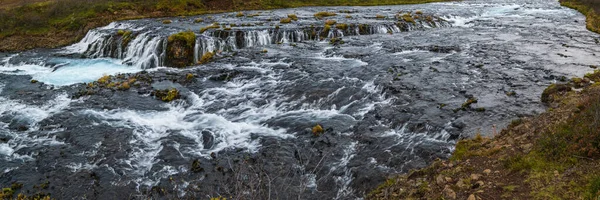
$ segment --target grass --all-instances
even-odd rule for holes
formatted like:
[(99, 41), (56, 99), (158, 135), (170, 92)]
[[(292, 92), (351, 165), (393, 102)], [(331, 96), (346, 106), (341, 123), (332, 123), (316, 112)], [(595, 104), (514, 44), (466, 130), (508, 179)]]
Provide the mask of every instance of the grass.
[[(269, 0), (225, 1), (171, 0), (86, 0), (84, 4), (79, 0), (64, 0), (42, 1), (36, 0), (26, 1), (7, 0), (10, 2), (0, 4), (0, 51), (18, 51), (35, 48), (50, 48), (67, 45), (81, 39), (89, 29), (106, 25), (113, 21), (153, 17), (186, 16), (214, 13), (248, 10), (287, 8), (306, 6), (333, 6), (337, 5), (356, 6), (370, 6), (381, 5), (427, 3), (447, 0), (368, 0), (362, 1), (340, 0), (327, 1), (313, 0)], [(336, 13), (326, 12), (320, 12), (314, 15), (319, 18), (330, 16)]]
[(593, 0), (560, 0), (561, 5), (577, 10), (586, 16), (586, 27), (591, 31), (598, 33), (600, 33), (600, 15), (597, 14), (600, 12), (600, 2)]

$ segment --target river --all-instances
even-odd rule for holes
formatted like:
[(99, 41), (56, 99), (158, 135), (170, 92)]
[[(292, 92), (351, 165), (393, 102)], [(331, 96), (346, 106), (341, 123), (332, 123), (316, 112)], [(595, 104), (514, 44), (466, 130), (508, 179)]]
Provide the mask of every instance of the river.
[[(574, 10), (562, 7), (555, 0), (467, 0), (459, 2), (370, 7), (316, 7), (244, 12), (257, 16), (236, 17), (236, 12), (192, 17), (120, 21), (91, 31), (79, 43), (59, 49), (47, 49), (0, 55), (0, 185), (6, 187), (16, 182), (25, 184), (21, 192), (49, 194), (56, 199), (195, 198), (225, 197), (233, 199), (359, 199), (391, 175), (426, 166), (437, 158), (449, 158), (457, 139), (480, 134), (493, 136), (514, 119), (539, 113), (545, 110), (539, 99), (541, 92), (550, 84), (589, 72), (600, 60), (595, 54), (600, 48), (597, 35), (585, 29), (585, 17)], [(194, 60), (198, 61), (205, 52), (218, 51), (214, 62), (181, 69), (165, 67), (167, 36), (186, 30), (193, 30), (197, 36), (194, 46)], [(87, 84), (103, 76), (119, 74), (151, 78), (153, 83), (124, 90), (101, 90), (91, 95), (77, 95)], [(342, 23), (367, 25), (327, 31), (322, 30), (324, 21), (312, 16), (318, 11), (334, 11), (339, 15), (327, 18)], [(150, 95), (152, 89), (179, 88), (181, 99), (166, 103)], [(399, 24), (395, 16), (408, 12), (421, 17), (415, 24)], [(198, 31), (214, 22), (239, 25), (230, 29)], [(300, 19), (289, 24), (279, 24), (279, 19), (294, 12)], [(131, 30), (133, 38), (125, 44), (117, 34), (118, 30)], [(321, 136), (313, 136), (311, 129), (318, 123), (326, 130)], [(330, 38), (342, 38), (343, 43), (330, 44)], [(462, 106), (469, 99), (477, 99), (476, 103)], [(165, 19), (173, 20), (171, 24), (162, 24)], [(199, 17), (205, 21), (193, 23)], [(187, 73), (195, 77), (186, 80)]]

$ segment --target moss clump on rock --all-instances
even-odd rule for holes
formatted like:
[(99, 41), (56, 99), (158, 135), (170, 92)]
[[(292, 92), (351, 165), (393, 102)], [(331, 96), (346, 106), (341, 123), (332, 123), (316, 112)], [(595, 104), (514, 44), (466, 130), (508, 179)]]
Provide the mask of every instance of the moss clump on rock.
[(335, 27), (338, 29), (342, 30), (346, 30), (348, 29), (348, 25), (344, 23), (339, 23), (338, 25), (337, 23)]
[(204, 54), (203, 55), (199, 61), (198, 64), (204, 64), (210, 62), (213, 58), (215, 54), (216, 53), (210, 52), (208, 52)]
[(585, 78), (589, 79), (590, 80), (596, 82), (600, 82), (600, 70), (594, 70), (594, 72), (590, 73), (586, 73), (584, 77)]
[(236, 15), (236, 17), (242, 17), (246, 15), (242, 12), (238, 12)]
[(217, 23), (214, 23), (214, 24), (204, 27), (200, 29), (200, 33), (203, 33), (210, 29), (218, 29), (222, 27)]
[(286, 15), (289, 16), (287, 17), (294, 21), (298, 21), (298, 18), (296, 14), (290, 14)]
[(386, 16), (378, 14), (376, 16), (377, 19), (382, 19), (386, 18)]
[(194, 32), (190, 31), (180, 32), (181, 33), (174, 34), (168, 37), (167, 52), (167, 57), (166, 62), (167, 66), (173, 67), (177, 67), (179, 68), (194, 64), (194, 48), (196, 40), (196, 36)]
[(165, 102), (170, 102), (176, 99), (179, 99), (180, 97), (179, 91), (177, 89), (173, 88), (172, 89), (164, 90), (156, 90), (152, 92), (152, 95), (161, 100)]
[(334, 20), (326, 20), (325, 23), (326, 25), (330, 25), (330, 26), (335, 24), (338, 22)]
[(194, 20), (194, 23), (200, 23), (204, 22), (204, 19), (200, 18), (198, 18)]
[(326, 17), (335, 16), (338, 14), (331, 12), (323, 11), (321, 12), (315, 13), (314, 16), (319, 19)]
[(282, 18), (280, 21), (280, 23), (284, 24), (291, 23), (292, 19), (290, 18)]
[(410, 13), (406, 13), (408, 14), (404, 14), (402, 17), (402, 20), (406, 22), (413, 23), (413, 24), (416, 23), (414, 19), (411, 15)]
[(162, 23), (165, 24), (170, 24), (173, 22), (170, 20), (163, 20)]
[(123, 48), (127, 47), (127, 46), (129, 43), (133, 38), (132, 33), (133, 35), (133, 32), (129, 30), (118, 30), (117, 33), (117, 35), (121, 37), (122, 42), (121, 44)]

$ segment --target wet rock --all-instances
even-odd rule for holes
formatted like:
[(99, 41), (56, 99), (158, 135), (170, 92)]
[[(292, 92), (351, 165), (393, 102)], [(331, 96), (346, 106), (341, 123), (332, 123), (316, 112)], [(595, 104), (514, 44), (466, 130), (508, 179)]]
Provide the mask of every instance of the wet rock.
[(485, 169), (483, 172), (484, 174), (489, 175), (491, 173), (491, 169)]
[(214, 137), (212, 132), (208, 131), (202, 131), (202, 133), (203, 145), (204, 149), (211, 149), (213, 147), (214, 143)]

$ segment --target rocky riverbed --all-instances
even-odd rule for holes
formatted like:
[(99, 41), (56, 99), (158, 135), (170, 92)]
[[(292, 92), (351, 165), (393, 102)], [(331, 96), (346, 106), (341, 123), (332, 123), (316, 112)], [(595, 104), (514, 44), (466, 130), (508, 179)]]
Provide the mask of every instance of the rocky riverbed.
[[(131, 198), (206, 198), (218, 196), (247, 199), (289, 198), (312, 199), (319, 198), (354, 199), (361, 198), (389, 175), (425, 166), (435, 159), (448, 157), (457, 139), (479, 133), (491, 135), (513, 119), (538, 113), (544, 109), (538, 98), (547, 85), (590, 72), (597, 63), (598, 37), (585, 29), (584, 16), (549, 0), (472, 0), (459, 2), (373, 7), (333, 7), (305, 8), (220, 14), (194, 17), (124, 21), (91, 31), (80, 43), (62, 49), (40, 50), (0, 55), (0, 185), (8, 187), (14, 182), (25, 184), (18, 192), (30, 194), (49, 194), (55, 198), (75, 198), (112, 199), (127, 196)], [(192, 30), (194, 38), (187, 50), (174, 53), (168, 50), (170, 35)], [(156, 90), (178, 90), (178, 97), (171, 101), (158, 97)], [(171, 67), (169, 60), (178, 56), (186, 59), (185, 66)], [(317, 18), (314, 14), (323, 11), (335, 12), (336, 16)], [(316, 137), (311, 129), (318, 124), (324, 128), (323, 133)], [(296, 14), (299, 20), (282, 24), (280, 19), (286, 18)], [(208, 51), (216, 54), (207, 62), (201, 62)], [(201, 30), (217, 23), (221, 27)], [(328, 30), (326, 20), (335, 20)], [(406, 20), (406, 13), (415, 21)]]

